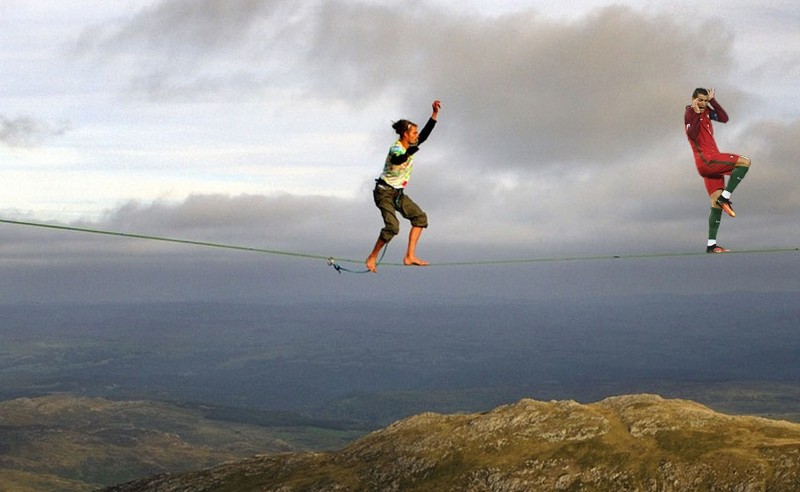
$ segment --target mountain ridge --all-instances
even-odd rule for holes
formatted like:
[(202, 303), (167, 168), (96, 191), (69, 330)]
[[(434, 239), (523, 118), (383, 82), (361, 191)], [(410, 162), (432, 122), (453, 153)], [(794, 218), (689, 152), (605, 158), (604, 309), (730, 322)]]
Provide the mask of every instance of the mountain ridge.
[(723, 415), (691, 400), (667, 399), (651, 394), (613, 396), (595, 403), (583, 404), (570, 400), (539, 401), (526, 399), (485, 412), (466, 414), (423, 413), (403, 419), (367, 435), (338, 451), (257, 456), (195, 472), (162, 475), (106, 488), (104, 492), (170, 492), (189, 489), (195, 492), (260, 491), (463, 491), (598, 490), (667, 492), (692, 490), (771, 491), (797, 490), (800, 480), (800, 424), (755, 417)]
[(45, 397), (23, 398), (0, 402), (0, 492), (87, 491), (120, 482), (171, 471), (186, 471), (247, 457), (259, 452), (279, 453), (304, 449), (284, 439), (278, 429), (208, 418), (202, 411), (164, 402), (139, 400), (114, 401), (98, 397), (84, 397), (67, 394), (56, 394)]

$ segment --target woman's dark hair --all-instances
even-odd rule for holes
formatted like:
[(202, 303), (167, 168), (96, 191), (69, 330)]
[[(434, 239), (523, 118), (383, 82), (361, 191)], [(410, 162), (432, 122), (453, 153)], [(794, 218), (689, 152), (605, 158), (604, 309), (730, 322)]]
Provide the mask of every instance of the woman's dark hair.
[(395, 130), (398, 135), (402, 136), (408, 129), (412, 127), (416, 127), (418, 125), (408, 120), (402, 119), (397, 121), (392, 124), (392, 128)]

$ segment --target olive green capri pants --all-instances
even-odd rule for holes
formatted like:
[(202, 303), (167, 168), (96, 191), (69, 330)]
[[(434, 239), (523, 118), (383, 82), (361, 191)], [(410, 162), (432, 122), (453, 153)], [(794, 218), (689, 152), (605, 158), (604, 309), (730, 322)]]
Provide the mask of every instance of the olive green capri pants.
[(384, 222), (384, 226), (381, 230), (379, 237), (386, 243), (399, 233), (400, 224), (395, 212), (399, 212), (405, 219), (409, 220), (412, 226), (424, 228), (428, 226), (427, 214), (410, 198), (406, 195), (402, 189), (397, 189), (384, 183), (378, 181), (373, 192), (373, 197), (376, 205), (381, 212)]

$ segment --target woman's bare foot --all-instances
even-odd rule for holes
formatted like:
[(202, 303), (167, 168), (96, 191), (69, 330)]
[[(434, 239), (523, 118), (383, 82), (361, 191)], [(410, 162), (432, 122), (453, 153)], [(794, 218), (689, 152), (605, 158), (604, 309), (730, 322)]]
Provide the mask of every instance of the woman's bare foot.
[(366, 266), (369, 271), (375, 273), (377, 273), (377, 259), (378, 258), (371, 256), (367, 258), (366, 262)]
[(428, 266), (429, 262), (419, 259), (420, 258), (406, 256), (403, 261), (404, 265), (409, 266)]

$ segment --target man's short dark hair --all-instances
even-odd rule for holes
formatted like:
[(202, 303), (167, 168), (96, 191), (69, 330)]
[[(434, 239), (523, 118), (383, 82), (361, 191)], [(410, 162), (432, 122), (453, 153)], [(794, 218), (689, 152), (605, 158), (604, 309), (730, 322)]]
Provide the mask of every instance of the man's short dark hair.
[(698, 97), (698, 95), (704, 95), (708, 96), (708, 90), (704, 88), (696, 88), (693, 93), (692, 95), (692, 99), (694, 99)]

